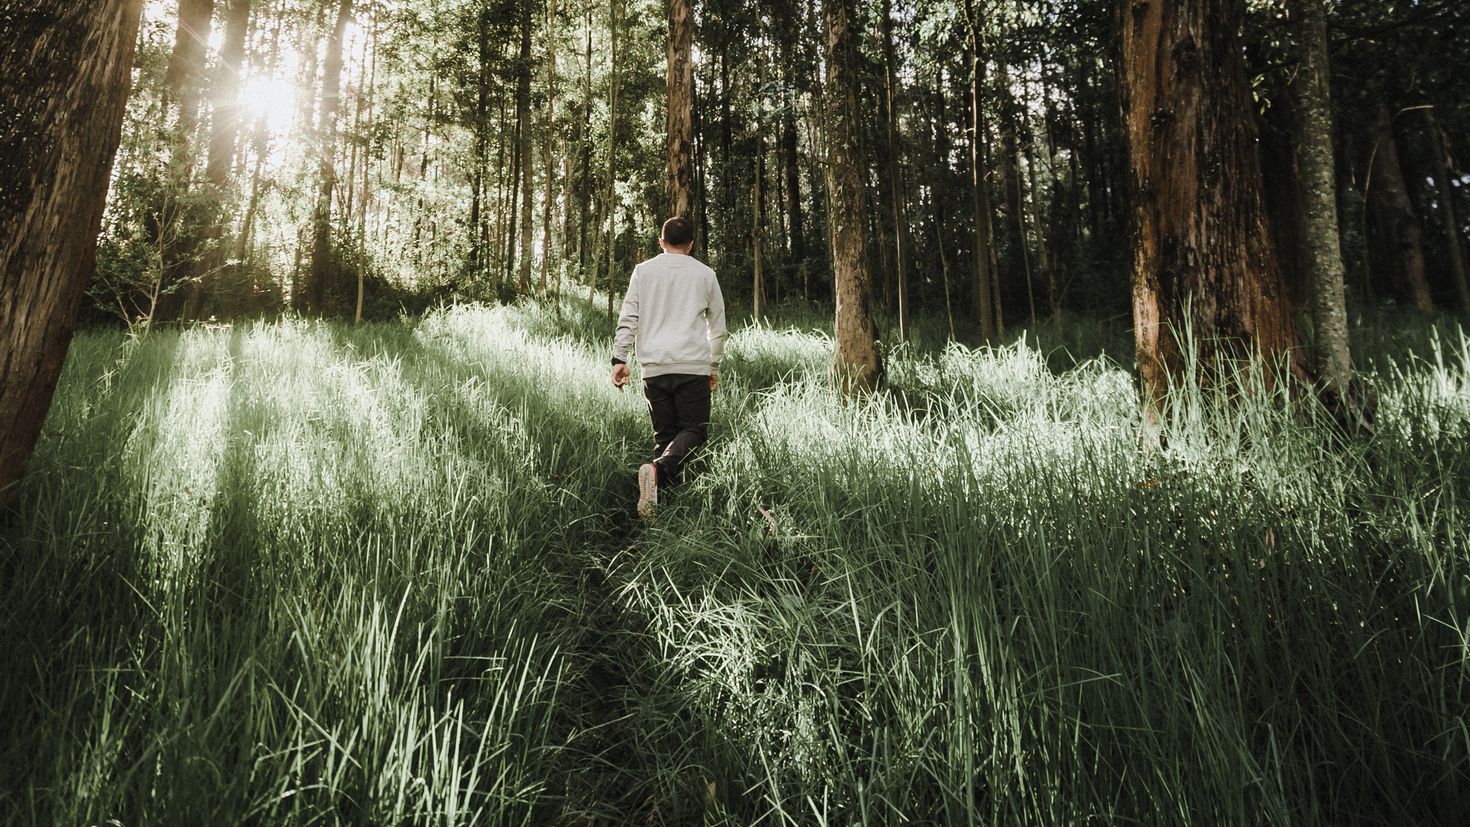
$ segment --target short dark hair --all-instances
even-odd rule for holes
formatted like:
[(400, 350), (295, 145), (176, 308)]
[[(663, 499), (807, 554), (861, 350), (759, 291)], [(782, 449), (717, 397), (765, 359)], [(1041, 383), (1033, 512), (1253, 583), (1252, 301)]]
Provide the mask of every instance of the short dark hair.
[(694, 225), (689, 219), (679, 216), (668, 219), (662, 226), (662, 238), (666, 244), (677, 247), (683, 247), (692, 243), (694, 239)]

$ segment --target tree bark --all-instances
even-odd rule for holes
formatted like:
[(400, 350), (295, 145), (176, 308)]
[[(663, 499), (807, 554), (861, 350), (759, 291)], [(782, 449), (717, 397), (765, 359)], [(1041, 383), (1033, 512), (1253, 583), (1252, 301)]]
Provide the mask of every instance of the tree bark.
[(997, 331), (991, 258), (994, 246), (990, 199), (985, 171), (985, 153), (983, 148), (987, 133), (982, 104), (982, 90), (985, 73), (985, 67), (981, 46), (981, 21), (975, 17), (972, 0), (965, 0), (964, 9), (968, 27), (967, 60), (970, 70), (970, 158), (974, 231), (973, 274), (974, 280), (973, 297), (981, 342), (988, 344), (995, 338)]
[(518, 293), (523, 296), (529, 293), (532, 262), (534, 168), (533, 163), (533, 132), (530, 109), (530, 85), (532, 60), (531, 43), (532, 16), (530, 3), (524, 1), (520, 6), (520, 57), (518, 65), (517, 96), (517, 114), (519, 138), (519, 168), (522, 181), (521, 193), (520, 240), (521, 254), (518, 271)]
[(9, 11), (0, 38), (0, 158), (0, 226), (7, 228), (0, 236), (0, 510), (10, 506), (43, 426), (67, 352), (82, 297), (94, 270), (97, 238), (126, 102), (142, 0), (79, 3), (72, 0), (36, 0), (19, 11)]
[(1424, 109), (1428, 125), (1425, 134), (1428, 146), (1426, 156), (1430, 163), (1439, 205), (1439, 213), (1445, 235), (1450, 264), (1450, 271), (1460, 313), (1470, 317), (1470, 279), (1467, 279), (1466, 265), (1455, 204), (1455, 191), (1451, 185), (1448, 165), (1449, 147), (1447, 137), (1441, 129), (1433, 109)]
[(883, 86), (886, 176), (888, 188), (890, 217), (892, 223), (893, 255), (896, 272), (896, 306), (900, 341), (907, 341), (910, 335), (908, 274), (905, 257), (907, 252), (907, 222), (902, 174), (899, 161), (897, 95), (897, 58), (893, 34), (894, 24), (890, 0), (883, 0), (881, 30), (884, 65)]
[(693, 174), (692, 161), (693, 136), (692, 119), (693, 92), (692, 49), (693, 17), (690, 0), (668, 0), (667, 111), (667, 192), (670, 216), (691, 217)]
[(337, 115), (340, 107), (343, 43), (346, 27), (352, 12), (352, 0), (341, 0), (336, 21), (329, 38), (324, 63), (319, 126), (318, 194), (313, 216), (313, 243), (310, 269), (303, 308), (307, 313), (320, 314), (325, 311), (326, 288), (333, 261), (331, 246), (331, 223), (332, 201), (337, 179), (335, 164), (337, 136)]
[(1386, 261), (1391, 289), (1420, 312), (1431, 313), (1434, 308), (1425, 274), (1423, 233), (1419, 218), (1407, 190), (1392, 125), (1392, 118), (1385, 104), (1379, 102), (1369, 123), (1371, 156), (1367, 187), (1370, 205), (1375, 215), (1378, 228), (1378, 247)]
[[(1135, 220), (1133, 312), (1140, 387), (1149, 410), (1157, 412), (1172, 381), (1197, 364), (1206, 380), (1220, 358), (1258, 352), (1266, 356), (1268, 373), (1277, 357), (1286, 356), (1297, 371), (1292, 314), (1265, 223), (1250, 94), (1238, 33), (1241, 11), (1239, 0), (1123, 0), (1119, 4), (1125, 132), (1130, 156)], [(1194, 359), (1183, 349), (1187, 335), (1199, 359)]]
[(1351, 377), (1344, 281), (1337, 210), (1326, 11), (1321, 0), (1294, 0), (1295, 11), (1300, 15), (1302, 53), (1299, 98), (1301, 111), (1297, 158), (1300, 171), (1305, 255), (1314, 336), (1312, 368), (1336, 399), (1346, 399)]
[(194, 273), (198, 225), (191, 226), (190, 217), (185, 215), (197, 154), (196, 150), (205, 66), (215, 0), (180, 0), (173, 48), (165, 74), (165, 110), (171, 110), (173, 135), (167, 187), (153, 223), (163, 271), (158, 276), (148, 322), (168, 321), (178, 318), (184, 310), (188, 288), (183, 283)]
[(370, 171), (370, 162), (372, 158), (372, 137), (374, 129), (374, 109), (378, 55), (378, 7), (374, 6), (365, 49), (371, 46), (366, 93), (367, 108), (361, 184), (361, 192), (356, 295), (354, 314), (354, 323), (362, 323), (365, 298), (365, 279), (368, 262), (367, 254), (368, 212), (371, 204)]
[(546, 119), (546, 134), (544, 144), (544, 164), (546, 179), (544, 192), (542, 254), (539, 276), (539, 293), (544, 296), (548, 287), (548, 269), (550, 265), (552, 245), (552, 228), (555, 214), (554, 207), (555, 202), (553, 188), (554, 175), (553, 147), (555, 131), (556, 75), (555, 30), (556, 12), (556, 0), (548, 0), (546, 32), (547, 50), (547, 81), (548, 95)]
[(882, 365), (876, 345), (877, 333), (871, 310), (871, 279), (866, 251), (866, 208), (862, 172), (865, 168), (860, 138), (861, 115), (858, 106), (854, 22), (851, 0), (821, 0), (826, 32), (827, 83), (826, 142), (828, 155), (826, 169), (831, 199), (831, 225), (835, 296), (835, 336), (834, 371), (839, 384), (847, 393), (873, 390), (882, 379)]
[(224, 264), (223, 247), (226, 221), (230, 217), (225, 205), (235, 203), (231, 197), (232, 171), (234, 167), (241, 126), (241, 110), (239, 99), (251, 4), (251, 0), (227, 0), (226, 25), (220, 56), (220, 62), (213, 79), (210, 137), (206, 167), (206, 180), (210, 186), (209, 201), (210, 208), (209, 223), (202, 240), (206, 246), (203, 260), (188, 291), (185, 317), (200, 318), (211, 298), (217, 277)]

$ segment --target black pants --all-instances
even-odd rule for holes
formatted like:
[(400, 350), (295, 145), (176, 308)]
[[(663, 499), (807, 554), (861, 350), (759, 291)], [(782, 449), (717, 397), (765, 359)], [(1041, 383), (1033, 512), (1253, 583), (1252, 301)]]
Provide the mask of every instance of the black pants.
[(711, 412), (711, 393), (708, 375), (668, 374), (644, 379), (644, 394), (649, 406), (655, 437), (655, 457), (653, 461), (658, 469), (660, 485), (672, 485), (678, 481), (681, 469), (688, 455), (706, 440)]

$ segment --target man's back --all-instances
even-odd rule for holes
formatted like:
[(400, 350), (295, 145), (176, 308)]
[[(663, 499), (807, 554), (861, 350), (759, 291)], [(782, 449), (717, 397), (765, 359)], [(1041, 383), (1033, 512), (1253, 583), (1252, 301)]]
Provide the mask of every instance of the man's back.
[(615, 342), (615, 355), (623, 359), (636, 338), (636, 353), (645, 378), (667, 374), (687, 374), (708, 375), (718, 366), (726, 336), (724, 304), (716, 276), (708, 266), (687, 254), (663, 253), (637, 265), (630, 282)]

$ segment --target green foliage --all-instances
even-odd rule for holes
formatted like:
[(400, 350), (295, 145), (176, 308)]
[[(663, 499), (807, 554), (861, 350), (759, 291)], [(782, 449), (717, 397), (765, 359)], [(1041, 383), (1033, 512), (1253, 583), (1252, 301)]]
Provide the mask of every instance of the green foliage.
[(95, 331), (78, 337), (3, 551), (0, 716), (25, 723), (0, 733), (0, 821), (45, 823), (899, 823), (1347, 823), (1370, 813), (1396, 823), (1447, 823), (1464, 811), (1470, 748), (1462, 726), (1470, 661), (1463, 607), (1470, 568), (1470, 340), (1449, 329), (1404, 336), (1395, 321), (1357, 331), (1380, 391), (1374, 434), (1346, 436), (1310, 404), (1260, 390), (1236, 398), (1182, 387), (1158, 449), (1142, 450), (1132, 379), (1117, 366), (1122, 330), (1073, 320), (988, 350), (949, 345), (891, 347), (888, 392), (850, 402), (825, 387), (831, 344), (814, 312), (794, 305), (732, 336), (702, 471), (647, 528), (631, 521), (633, 471), (650, 441), (641, 398), (607, 384), (609, 323), (598, 301), (457, 308), (360, 328), (295, 320), (129, 336)]

